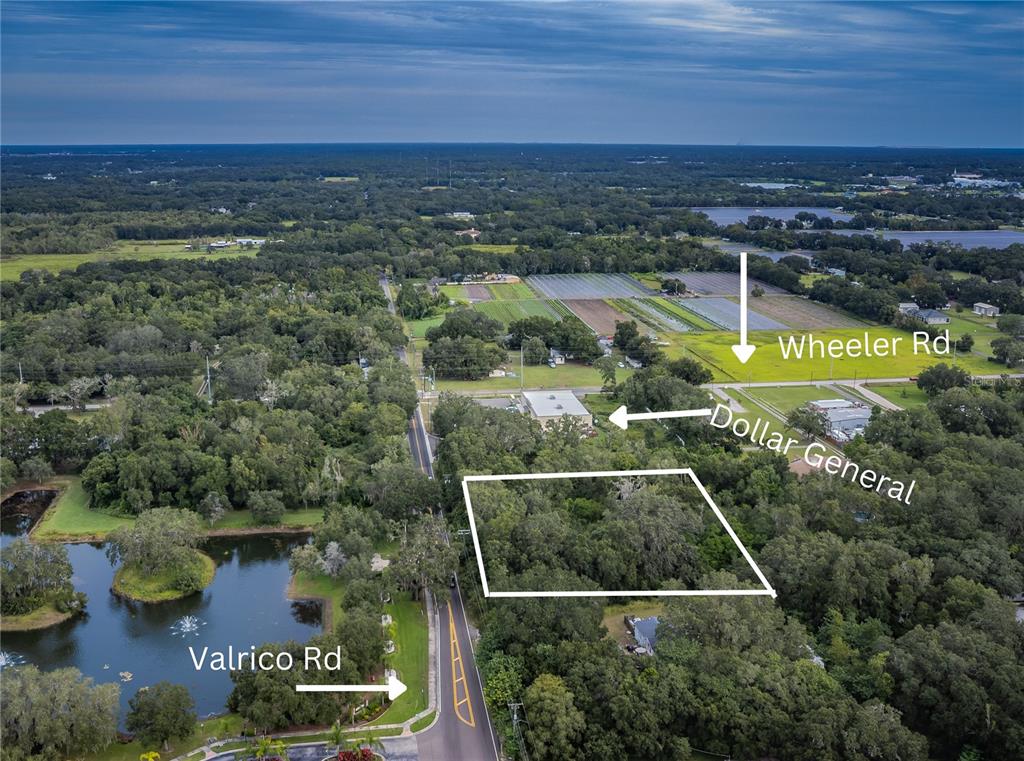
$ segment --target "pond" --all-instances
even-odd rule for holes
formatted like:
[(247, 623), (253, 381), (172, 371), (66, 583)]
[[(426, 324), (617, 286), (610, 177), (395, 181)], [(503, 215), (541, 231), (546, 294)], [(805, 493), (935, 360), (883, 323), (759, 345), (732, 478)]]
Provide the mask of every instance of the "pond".
[[(146, 605), (120, 599), (109, 592), (114, 572), (100, 544), (66, 544), (73, 568), (75, 588), (89, 595), (86, 615), (43, 630), (0, 634), (1, 664), (32, 663), (45, 670), (73, 665), (96, 682), (120, 682), (122, 721), (129, 700), (140, 687), (166, 680), (189, 687), (200, 716), (223, 712), (232, 686), (228, 672), (195, 671), (188, 647), (241, 650), (270, 641), (307, 640), (321, 630), (321, 603), (289, 600), (286, 596), (290, 575), (287, 561), (291, 548), (305, 541), (302, 537), (249, 536), (210, 539), (203, 548), (218, 563), (214, 582), (202, 592), (177, 601)], [(11, 539), (5, 522), (4, 539)]]
[[(1024, 244), (1024, 231), (1010, 230), (941, 231), (896, 231), (884, 230), (879, 232), (885, 240), (899, 240), (905, 247), (916, 243), (935, 242), (943, 242), (960, 245), (968, 249), (983, 247), (999, 249), (1015, 244)], [(846, 235), (876, 235), (875, 231), (870, 232), (847, 230), (833, 230), (834, 233)]]
[(3, 501), (0, 507), (0, 547), (5, 547), (18, 538), (27, 534), (49, 506), (58, 493), (55, 489), (37, 489), (16, 492)]
[(821, 217), (829, 217), (835, 220), (849, 221), (853, 215), (824, 207), (799, 207), (692, 207), (691, 211), (702, 213), (717, 225), (724, 226), (736, 223), (746, 223), (750, 216), (764, 216), (785, 221), (795, 218), (796, 214), (800, 212), (809, 212)]

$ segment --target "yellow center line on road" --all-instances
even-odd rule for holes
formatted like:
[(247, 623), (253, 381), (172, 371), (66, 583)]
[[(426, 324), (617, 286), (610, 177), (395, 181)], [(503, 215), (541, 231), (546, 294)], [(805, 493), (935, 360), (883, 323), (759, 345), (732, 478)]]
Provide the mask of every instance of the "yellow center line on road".
[[(475, 721), (461, 654), (461, 650), (458, 640), (452, 608), (449, 603), (448, 609), (449, 615), (450, 653), (452, 669), (452, 688), (453, 708), (456, 715), (464, 724), (475, 728)], [(462, 705), (466, 705), (467, 717), (461, 709)], [(463, 696), (460, 700), (459, 687), (460, 683)]]

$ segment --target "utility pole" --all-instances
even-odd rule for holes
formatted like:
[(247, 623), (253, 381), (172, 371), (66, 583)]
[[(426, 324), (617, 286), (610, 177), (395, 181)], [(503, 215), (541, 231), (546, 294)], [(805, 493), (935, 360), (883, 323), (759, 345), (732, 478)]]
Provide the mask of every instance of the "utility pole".
[(522, 396), (524, 388), (524, 352), (523, 347), (521, 342), (520, 353), (520, 391)]
[[(509, 709), (512, 715), (513, 730), (519, 749), (523, 761), (529, 761), (529, 757), (526, 748), (525, 738), (523, 736), (521, 725), (528, 722), (525, 717), (525, 710), (522, 703), (509, 703)], [(523, 712), (523, 718), (518, 717), (521, 709)]]
[(208, 403), (212, 405), (213, 401), (212, 386), (209, 357), (207, 354), (206, 359), (206, 385), (207, 399)]

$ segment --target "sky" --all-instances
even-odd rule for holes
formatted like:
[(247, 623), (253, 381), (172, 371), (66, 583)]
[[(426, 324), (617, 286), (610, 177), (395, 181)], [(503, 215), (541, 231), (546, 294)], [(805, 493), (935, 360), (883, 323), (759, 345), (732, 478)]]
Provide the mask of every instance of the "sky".
[(5, 2), (0, 9), (0, 140), (5, 144), (249, 143), (274, 142), (593, 142), (616, 143), (1022, 147), (1024, 143), (1024, 3), (890, 2), (750, 2), (743, 0), (694, 0), (690, 2), (247, 2)]

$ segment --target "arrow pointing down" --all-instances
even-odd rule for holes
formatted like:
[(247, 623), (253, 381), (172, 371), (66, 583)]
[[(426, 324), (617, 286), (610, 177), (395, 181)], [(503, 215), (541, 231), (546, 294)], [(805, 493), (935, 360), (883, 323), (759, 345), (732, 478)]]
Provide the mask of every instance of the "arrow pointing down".
[(748, 343), (748, 287), (747, 264), (747, 252), (740, 252), (740, 343), (731, 347), (733, 352), (742, 364), (746, 364), (757, 347)]
[(613, 424), (625, 430), (630, 420), (647, 420), (667, 418), (703, 417), (712, 415), (713, 409), (705, 408), (690, 410), (684, 410), (642, 413), (628, 413), (626, 406), (620, 406), (608, 418)]
[(389, 700), (394, 701), (407, 690), (407, 686), (392, 672), (386, 685), (377, 684), (371, 685), (325, 685), (315, 684), (311, 685), (299, 684), (295, 687), (297, 692), (352, 692), (356, 693), (369, 692), (387, 692)]

